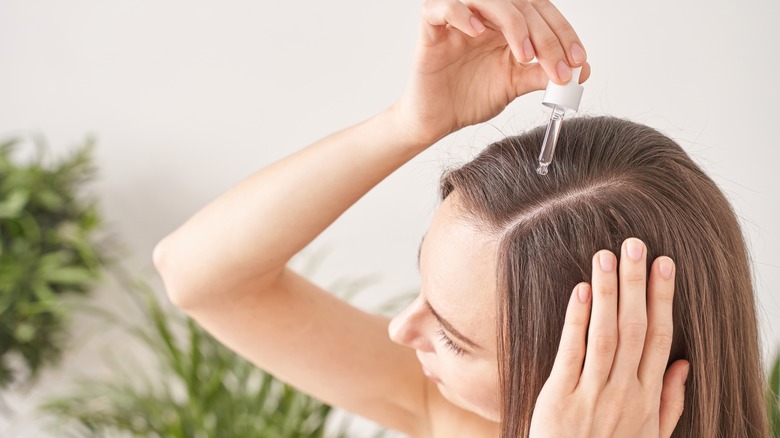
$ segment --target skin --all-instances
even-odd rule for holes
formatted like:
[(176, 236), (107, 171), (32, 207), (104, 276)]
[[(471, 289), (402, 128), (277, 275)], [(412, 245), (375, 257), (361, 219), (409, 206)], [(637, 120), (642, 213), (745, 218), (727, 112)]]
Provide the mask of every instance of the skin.
[[(454, 191), (438, 208), (424, 239), (420, 254), (421, 293), (411, 304), (393, 318), (389, 326), (390, 338), (395, 342), (415, 349), (418, 358), (423, 367), (441, 381), (436, 384), (442, 395), (452, 403), (492, 421), (499, 422), (498, 375), (495, 302), (496, 298), (495, 263), (496, 239), (475, 232), (466, 222), (455, 219), (453, 205), (459, 196)], [(476, 343), (480, 348), (472, 347), (441, 326), (425, 301), (460, 333)], [(443, 330), (446, 337), (462, 351), (454, 351), (443, 338), (439, 330)]]

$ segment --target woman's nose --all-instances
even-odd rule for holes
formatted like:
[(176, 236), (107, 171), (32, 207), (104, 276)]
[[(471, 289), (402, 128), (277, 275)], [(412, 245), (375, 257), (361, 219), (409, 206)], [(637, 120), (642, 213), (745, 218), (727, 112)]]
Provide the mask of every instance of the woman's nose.
[(424, 334), (425, 322), (424, 314), (421, 310), (419, 297), (402, 311), (392, 318), (388, 327), (388, 332), (391, 340), (399, 344), (408, 346), (421, 351), (434, 351), (433, 346), (430, 341)]

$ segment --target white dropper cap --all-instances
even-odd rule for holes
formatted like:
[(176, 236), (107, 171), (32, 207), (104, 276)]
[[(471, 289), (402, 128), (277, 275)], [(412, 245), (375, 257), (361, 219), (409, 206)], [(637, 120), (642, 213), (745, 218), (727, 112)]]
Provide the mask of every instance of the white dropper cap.
[(543, 105), (553, 108), (557, 106), (564, 108), (568, 112), (577, 112), (584, 89), (579, 83), (579, 79), (582, 67), (576, 67), (572, 69), (572, 75), (571, 79), (567, 84), (563, 85), (556, 84), (551, 79), (548, 83), (543, 100)]

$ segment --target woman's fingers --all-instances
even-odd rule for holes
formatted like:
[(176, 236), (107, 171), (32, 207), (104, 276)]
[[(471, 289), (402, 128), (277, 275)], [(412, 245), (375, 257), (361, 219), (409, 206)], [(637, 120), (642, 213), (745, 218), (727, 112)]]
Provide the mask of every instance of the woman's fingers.
[(689, 371), (689, 363), (684, 360), (678, 360), (671, 365), (665, 374), (663, 380), (663, 388), (661, 394), (660, 416), (659, 421), (659, 436), (663, 438), (671, 436), (679, 420), (683, 411), (685, 398), (685, 384)]
[(581, 84), (586, 80), (589, 78), (591, 71), (590, 65), (586, 60), (583, 65), (580, 73), (579, 82)]
[(607, 250), (601, 250), (593, 257), (592, 264), (592, 315), (588, 335), (586, 356), (582, 376), (584, 384), (588, 386), (591, 391), (600, 392), (606, 382), (612, 366), (618, 338), (617, 323), (617, 302), (618, 284), (616, 272), (616, 259), (613, 253)]
[[(689, 368), (687, 360), (678, 360), (666, 370), (672, 340), (672, 300), (674, 288), (674, 264), (668, 256), (659, 257), (653, 264), (648, 285), (646, 268), (647, 246), (638, 238), (629, 238), (623, 242), (619, 264), (614, 254), (607, 250), (598, 251), (592, 259), (592, 286), (587, 289), (587, 283), (578, 284), (570, 297), (560, 342), (551, 374), (542, 391), (545, 401), (556, 400), (558, 412), (576, 412), (578, 422), (601, 412), (619, 413), (597, 424), (596, 436), (606, 433), (624, 436), (628, 431), (614, 432), (619, 428), (631, 428), (657, 422), (660, 437), (670, 437), (680, 419), (685, 401), (685, 383)], [(550, 416), (546, 428), (560, 420), (556, 416)]]
[(671, 348), (673, 336), (673, 306), (675, 265), (671, 258), (664, 256), (657, 258), (652, 265), (648, 291), (648, 329), (638, 374), (640, 381), (647, 388), (657, 388), (665, 372)]
[(536, 57), (546, 73), (549, 79), (558, 84), (564, 84), (568, 83), (572, 76), (571, 68), (566, 60), (566, 56), (561, 43), (556, 34), (536, 9), (535, 5), (543, 2), (535, 2), (532, 4), (526, 0), (513, 0), (526, 19), (530, 30), (531, 40), (536, 53)]
[[(547, 24), (550, 29), (554, 32), (559, 41), (567, 61), (568, 65), (575, 67), (582, 65), (587, 58), (584, 46), (578, 36), (569, 22), (552, 2), (545, 0), (530, 0), (534, 8)], [(512, 0), (517, 3), (525, 0)]]
[(639, 366), (643, 353), (648, 325), (646, 302), (647, 279), (646, 272), (646, 248), (643, 242), (635, 237), (624, 240), (621, 250), (619, 273), (618, 316), (618, 344), (613, 367), (609, 380), (625, 387), (628, 383), (636, 380)]
[[(485, 28), (484, 24), (471, 11), (466, 5), (457, 0), (427, 0), (421, 10), (422, 23), (430, 31), (426, 33), (430, 41), (436, 41), (441, 30), (447, 25), (454, 27), (466, 34), (473, 37), (479, 36)], [(437, 30), (435, 26), (443, 26)]]
[[(478, 10), (482, 16), (499, 27), (501, 32), (506, 40), (515, 59), (519, 62), (525, 61), (530, 62), (535, 56), (531, 42), (528, 27), (526, 23), (526, 19), (511, 2), (505, 1), (498, 1), (488, 2), (472, 0), (464, 0), (464, 3), (470, 8), (474, 10)], [(527, 44), (524, 42), (528, 40)]]
[[(517, 96), (521, 96), (529, 92), (546, 89), (549, 79), (541, 64), (537, 63), (529, 64), (526, 69), (516, 69), (514, 74), (519, 78), (513, 81), (516, 85), (515, 92)], [(579, 80), (579, 83), (582, 83), (588, 79), (590, 74), (590, 67), (587, 61), (583, 65)]]
[[(490, 27), (497, 26), (504, 37), (515, 59), (519, 62), (531, 62), (535, 56), (546, 74), (547, 78), (558, 84), (568, 83), (572, 76), (571, 66), (583, 66), (587, 56), (579, 38), (569, 23), (552, 3), (542, 0), (506, 0), (487, 2), (476, 0), (427, 0), (422, 9), (422, 16), (429, 41), (438, 41), (445, 26), (451, 26), (472, 37), (478, 37), (489, 23)], [(581, 74), (580, 83), (588, 77)]]
[(580, 283), (574, 289), (570, 298), (565, 316), (565, 320), (557, 353), (550, 376), (548, 380), (560, 393), (570, 393), (578, 384), (582, 371), (582, 366), (586, 348), (586, 338), (590, 313), (591, 293), (590, 286), (586, 283)]
[(569, 23), (551, 2), (536, 0), (519, 0), (499, 1), (484, 3), (477, 0), (463, 0), (472, 10), (476, 10), (489, 21), (498, 25), (517, 61), (530, 62), (534, 57), (538, 59), (548, 78), (559, 84), (568, 83), (572, 76), (571, 66), (582, 66), (587, 57), (580, 39)]

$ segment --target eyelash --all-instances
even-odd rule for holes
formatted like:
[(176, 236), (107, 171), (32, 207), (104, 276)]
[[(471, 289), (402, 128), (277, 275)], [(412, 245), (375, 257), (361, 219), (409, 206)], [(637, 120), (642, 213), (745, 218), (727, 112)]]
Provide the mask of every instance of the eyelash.
[(461, 355), (465, 353), (465, 350), (460, 347), (453, 342), (445, 333), (442, 328), (437, 331), (440, 336), (442, 340), (448, 348), (454, 351), (456, 355)]

